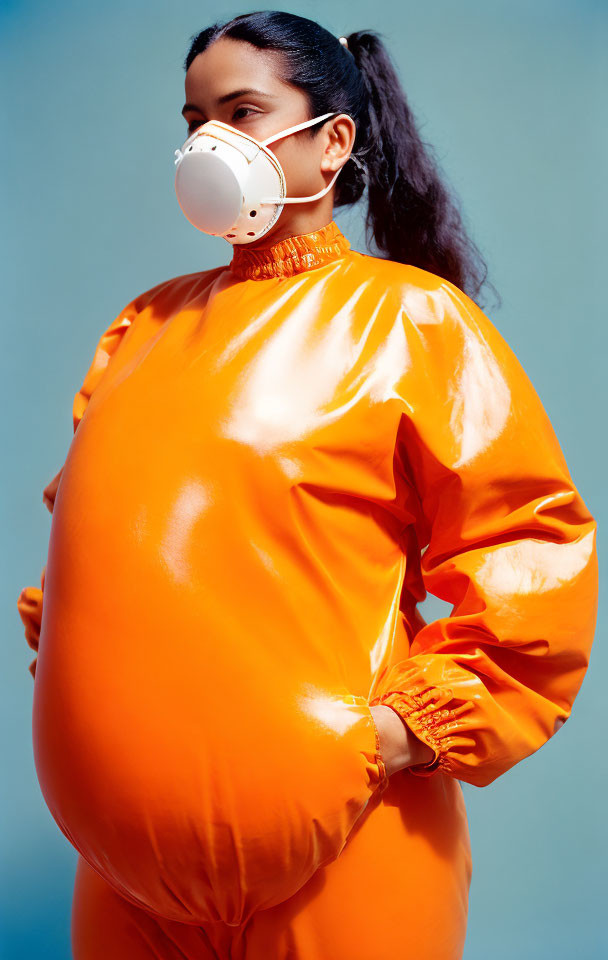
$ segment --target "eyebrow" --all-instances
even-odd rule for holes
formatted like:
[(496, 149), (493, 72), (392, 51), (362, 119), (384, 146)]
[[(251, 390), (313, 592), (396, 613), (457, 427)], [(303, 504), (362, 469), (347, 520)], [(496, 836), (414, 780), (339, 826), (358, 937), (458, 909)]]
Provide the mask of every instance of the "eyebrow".
[[(245, 88), (223, 95), (216, 100), (217, 106), (244, 95), (251, 94), (268, 99), (277, 99), (261, 90), (250, 88)], [(199, 112), (202, 112), (196, 104), (190, 103), (186, 103), (182, 109), (182, 115), (189, 110), (195, 110)]]

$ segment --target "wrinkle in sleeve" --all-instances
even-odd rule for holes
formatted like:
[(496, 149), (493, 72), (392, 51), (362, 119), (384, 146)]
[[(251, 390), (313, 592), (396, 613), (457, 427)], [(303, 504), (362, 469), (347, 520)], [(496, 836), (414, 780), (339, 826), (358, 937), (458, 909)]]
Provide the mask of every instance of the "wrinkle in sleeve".
[[(112, 357), (116, 352), (127, 329), (131, 326), (137, 311), (137, 299), (125, 307), (104, 332), (98, 342), (92, 360), (81, 387), (74, 397), (72, 409), (73, 430), (75, 432), (83, 416), (93, 392), (99, 383)], [(46, 563), (41, 571), (40, 586), (27, 586), (22, 589), (17, 599), (17, 608), (25, 630), (26, 641), (32, 650), (38, 651), (43, 607), (44, 583), (46, 568)], [(43, 488), (42, 502), (52, 514), (63, 469), (63, 465), (52, 479)], [(30, 664), (28, 669), (35, 679), (37, 656)]]
[(454, 605), (450, 615), (422, 625), (413, 638), (408, 659), (392, 665), (380, 679), (373, 702), (390, 706), (435, 753), (431, 761), (407, 769), (417, 776), (431, 776), (438, 771), (478, 786), (486, 785), (541, 747), (568, 719), (588, 665), (595, 630), (598, 601), (597, 525), (575, 486), (555, 434), (540, 399), (512, 350), (480, 308), (457, 287), (444, 280), (439, 289), (429, 292), (421, 317), (405, 310), (407, 370), (400, 377), (396, 399), (401, 408), (398, 458), (417, 497), (416, 533), (421, 547), (420, 574), (425, 590)]

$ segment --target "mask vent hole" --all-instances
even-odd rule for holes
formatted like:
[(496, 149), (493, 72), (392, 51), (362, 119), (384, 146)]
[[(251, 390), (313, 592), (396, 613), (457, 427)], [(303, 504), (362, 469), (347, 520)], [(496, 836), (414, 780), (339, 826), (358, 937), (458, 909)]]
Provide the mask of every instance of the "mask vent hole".
[(225, 235), (228, 237), (234, 237), (235, 235), (234, 233), (230, 233)]
[(257, 211), (255, 210), (251, 210), (249, 213), (250, 217), (254, 217), (257, 215)]
[(246, 234), (250, 236), (255, 236), (255, 232), (251, 231), (250, 231)]
[(216, 145), (214, 145), (210, 148), (213, 150), (216, 150)]

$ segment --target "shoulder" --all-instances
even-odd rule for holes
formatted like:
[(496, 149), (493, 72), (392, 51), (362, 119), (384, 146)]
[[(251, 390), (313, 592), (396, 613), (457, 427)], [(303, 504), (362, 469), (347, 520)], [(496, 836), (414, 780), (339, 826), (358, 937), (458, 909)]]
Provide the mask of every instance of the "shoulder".
[(414, 265), (368, 255), (357, 253), (357, 263), (365, 278), (377, 283), (384, 296), (389, 295), (395, 308), (399, 310), (405, 327), (413, 334), (428, 337), (430, 341), (452, 335), (459, 339), (469, 337), (490, 341), (501, 346), (506, 342), (491, 319), (475, 301), (454, 283), (439, 275)]
[(201, 292), (219, 276), (227, 267), (223, 265), (218, 267), (175, 276), (158, 283), (134, 297), (122, 313), (128, 313), (133, 317), (153, 304), (170, 304)]
[(506, 337), (478, 304), (454, 283), (434, 273), (413, 265), (360, 254), (360, 263), (366, 280), (373, 277), (378, 284), (379, 295), (387, 306), (393, 330), (397, 321), (401, 346), (408, 365), (435, 371), (437, 377), (444, 378), (448, 383), (466, 371), (470, 374), (476, 368), (480, 375), (488, 376), (488, 370), (492, 370), (498, 380), (502, 375), (522, 381), (528, 379), (522, 364)]
[(464, 291), (443, 277), (439, 275), (415, 265), (355, 252), (359, 269), (371, 280), (376, 280), (383, 290), (387, 290), (397, 297), (406, 313), (414, 320), (424, 323), (437, 323), (448, 318), (448, 314), (456, 312), (473, 313), (480, 309)]
[(386, 288), (389, 288), (399, 294), (406, 293), (411, 290), (425, 290), (431, 292), (440, 288), (446, 281), (441, 277), (431, 272), (411, 264), (376, 256), (351, 249), (351, 259), (358, 272), (367, 280), (376, 280)]
[(138, 294), (121, 309), (99, 337), (93, 364), (95, 368), (106, 364), (110, 356), (114, 354), (132, 328), (143, 329), (167, 318), (187, 304), (191, 298), (204, 290), (226, 267), (220, 267), (176, 276), (160, 282)]

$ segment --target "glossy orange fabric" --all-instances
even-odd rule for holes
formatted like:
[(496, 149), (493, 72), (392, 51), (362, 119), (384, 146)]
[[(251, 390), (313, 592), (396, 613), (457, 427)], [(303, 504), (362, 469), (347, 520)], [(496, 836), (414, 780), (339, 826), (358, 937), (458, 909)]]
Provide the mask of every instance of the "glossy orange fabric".
[[(547, 414), (513, 351), (479, 307), (453, 284), (422, 269), (358, 253), (333, 221), (319, 230), (256, 251), (235, 246), (231, 265), (172, 278), (133, 299), (104, 332), (74, 406), (74, 435), (64, 466), (44, 490), (53, 516), (42, 587), (26, 587), (18, 600), (35, 671), (33, 729), (36, 770), (45, 800), (58, 825), (108, 891), (160, 922), (256, 931), (272, 915), (303, 923), (330, 902), (345, 918), (366, 861), (363, 854), (347, 889), (337, 879), (358, 838), (376, 835), (384, 876), (398, 849), (400, 882), (381, 892), (388, 909), (402, 904), (414, 884), (440, 883), (445, 926), (437, 953), (428, 953), (428, 917), (413, 913), (408, 947), (445, 960), (461, 956), (470, 870), (469, 838), (459, 780), (483, 787), (541, 747), (568, 718), (588, 664), (597, 613), (596, 524), (572, 480)], [(370, 705), (386, 703), (435, 751), (432, 762), (387, 777)], [(450, 615), (426, 624), (416, 608), (427, 590), (454, 605)], [(332, 902), (331, 882), (309, 895), (322, 872), (337, 878)], [(318, 956), (305, 936), (300, 956)], [(411, 819), (424, 796), (427, 816)]]

